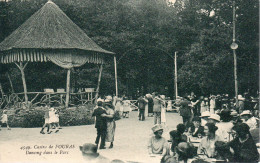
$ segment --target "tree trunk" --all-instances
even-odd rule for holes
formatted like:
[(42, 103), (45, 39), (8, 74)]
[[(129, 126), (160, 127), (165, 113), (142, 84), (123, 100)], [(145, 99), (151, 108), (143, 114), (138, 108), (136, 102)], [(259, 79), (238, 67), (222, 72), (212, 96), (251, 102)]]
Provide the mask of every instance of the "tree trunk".
[(4, 95), (4, 93), (1, 82), (0, 85), (0, 91), (3, 99)]
[(19, 65), (16, 63), (15, 63), (20, 70), (21, 72), (23, 85), (24, 89), (25, 103), (27, 106), (28, 102), (27, 87), (26, 83), (24, 70), (28, 63), (28, 62), (23, 66), (22, 62), (18, 63), (21, 65)]
[(99, 95), (99, 91), (101, 79), (103, 67), (102, 63), (99, 70), (99, 72), (98, 83), (96, 91), (95, 100), (96, 101)]
[(12, 81), (9, 73), (8, 72), (6, 73), (11, 87), (11, 93), (14, 93), (14, 90)]

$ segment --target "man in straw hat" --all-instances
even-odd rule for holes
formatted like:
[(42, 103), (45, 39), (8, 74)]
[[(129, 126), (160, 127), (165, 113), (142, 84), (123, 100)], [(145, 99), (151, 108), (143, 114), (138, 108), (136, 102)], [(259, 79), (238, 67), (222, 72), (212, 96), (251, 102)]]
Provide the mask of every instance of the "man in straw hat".
[(153, 136), (149, 139), (148, 146), (148, 151), (150, 155), (153, 154), (160, 154), (165, 155), (167, 153), (168, 149), (168, 143), (166, 139), (162, 137), (163, 132), (163, 128), (161, 124), (157, 124), (152, 127), (152, 130), (154, 134), (154, 136)]
[(97, 152), (97, 146), (93, 144), (87, 143), (86, 142), (83, 146), (79, 146), (79, 148), (82, 153), (83, 158), (88, 162), (93, 163), (91, 162), (100, 163), (109, 163), (110, 161), (106, 158), (102, 156), (98, 153)]
[(240, 115), (241, 119), (250, 127), (250, 131), (252, 129), (258, 128), (257, 122), (256, 118), (252, 116), (251, 112), (248, 110), (243, 111)]

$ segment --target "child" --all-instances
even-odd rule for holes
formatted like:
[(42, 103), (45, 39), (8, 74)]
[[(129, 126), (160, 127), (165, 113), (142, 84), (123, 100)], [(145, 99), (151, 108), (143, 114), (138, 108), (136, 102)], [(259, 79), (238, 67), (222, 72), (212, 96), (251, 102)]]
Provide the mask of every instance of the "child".
[(103, 102), (100, 100), (98, 100), (97, 103), (97, 107), (93, 112), (92, 117), (95, 116), (96, 118), (95, 128), (97, 129), (97, 135), (95, 143), (98, 147), (100, 136), (101, 138), (100, 150), (101, 149), (105, 149), (105, 140), (106, 136), (107, 128), (106, 118), (104, 117), (102, 117), (102, 115), (107, 114), (105, 109), (102, 106)]
[(55, 133), (59, 132), (58, 127), (56, 130), (57, 125), (56, 127), (57, 119), (57, 118), (55, 114), (56, 110), (55, 111), (54, 107), (51, 107), (49, 111), (49, 120), (50, 128), (53, 129), (51, 128), (56, 129)]
[(50, 104), (47, 104), (45, 107), (46, 111), (45, 109), (45, 115), (44, 116), (45, 122), (40, 132), (41, 134), (45, 134), (44, 131), (45, 127), (47, 127), (47, 131), (49, 135), (51, 132), (49, 132), (50, 126), (49, 120), (49, 116)]
[(59, 111), (55, 109), (55, 114), (56, 120), (56, 124), (58, 128), (59, 129), (63, 129), (60, 127), (59, 120), (59, 113), (58, 115)]
[(4, 110), (2, 115), (1, 118), (0, 125), (0, 129), (1, 131), (1, 126), (4, 124), (6, 124), (8, 130), (11, 130), (8, 124), (8, 117), (6, 113), (6, 110)]

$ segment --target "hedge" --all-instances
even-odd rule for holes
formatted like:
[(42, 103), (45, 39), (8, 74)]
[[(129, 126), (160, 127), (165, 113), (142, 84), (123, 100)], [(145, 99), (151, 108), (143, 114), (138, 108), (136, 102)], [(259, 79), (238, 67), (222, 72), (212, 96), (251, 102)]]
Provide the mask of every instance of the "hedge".
[[(35, 108), (25, 109), (17, 109), (7, 110), (8, 120), (10, 128), (11, 127), (22, 127), (27, 128), (38, 127), (42, 127), (44, 123), (44, 115), (46, 108), (44, 107), (33, 107)], [(94, 118), (91, 117), (93, 111), (94, 105), (90, 104), (82, 106), (67, 108), (61, 107), (55, 108), (59, 110), (60, 124), (62, 126), (68, 126), (85, 125), (89, 125), (94, 123)]]

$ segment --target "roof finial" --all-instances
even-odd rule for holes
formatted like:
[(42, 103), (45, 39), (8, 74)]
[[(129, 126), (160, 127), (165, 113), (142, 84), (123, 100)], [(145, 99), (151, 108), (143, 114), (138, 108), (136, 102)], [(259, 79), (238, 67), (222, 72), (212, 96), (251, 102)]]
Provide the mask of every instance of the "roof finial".
[(48, 0), (47, 4), (48, 3), (53, 3), (52, 0)]

